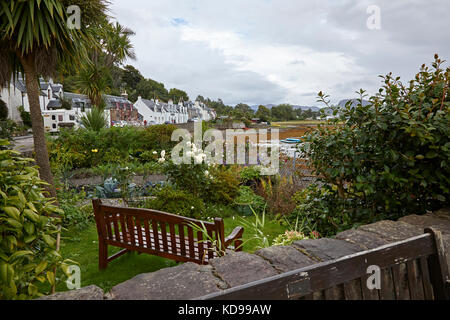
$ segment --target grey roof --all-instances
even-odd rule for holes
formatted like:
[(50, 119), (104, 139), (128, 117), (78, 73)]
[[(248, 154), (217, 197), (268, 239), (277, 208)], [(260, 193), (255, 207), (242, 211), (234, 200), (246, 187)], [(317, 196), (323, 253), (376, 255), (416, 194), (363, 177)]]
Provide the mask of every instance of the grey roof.
[(15, 83), (14, 84), (15, 88), (16, 88), (22, 92), (22, 93), (26, 93), (27, 91), (26, 86), (23, 80), (24, 79), (16, 79)]
[(61, 101), (59, 100), (50, 100), (48, 104), (47, 103), (47, 108), (50, 109), (54, 109), (54, 108), (56, 109), (61, 107), (62, 105)]

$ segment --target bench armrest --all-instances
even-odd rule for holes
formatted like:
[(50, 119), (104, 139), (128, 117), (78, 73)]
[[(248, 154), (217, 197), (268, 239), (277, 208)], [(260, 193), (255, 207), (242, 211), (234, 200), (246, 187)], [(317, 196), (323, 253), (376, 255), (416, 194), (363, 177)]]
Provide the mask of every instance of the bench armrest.
[(234, 242), (234, 247), (235, 251), (242, 251), (242, 238), (244, 230), (244, 228), (240, 226), (238, 227), (236, 227), (229, 236), (225, 238), (225, 240), (224, 247), (227, 248)]

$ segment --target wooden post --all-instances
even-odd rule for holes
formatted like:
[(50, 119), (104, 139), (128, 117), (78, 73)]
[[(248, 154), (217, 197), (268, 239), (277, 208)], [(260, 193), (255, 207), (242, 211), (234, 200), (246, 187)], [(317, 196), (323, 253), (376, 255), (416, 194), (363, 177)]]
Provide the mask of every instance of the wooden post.
[(447, 263), (445, 257), (445, 250), (442, 238), (441, 232), (433, 229), (434, 228), (426, 228), (424, 232), (431, 234), (432, 236), (435, 247), (435, 254), (430, 255), (428, 261), (428, 265), (430, 273), (430, 279), (432, 284), (435, 297), (436, 300), (446, 300), (450, 299), (450, 288), (448, 284), (449, 278), (449, 273)]

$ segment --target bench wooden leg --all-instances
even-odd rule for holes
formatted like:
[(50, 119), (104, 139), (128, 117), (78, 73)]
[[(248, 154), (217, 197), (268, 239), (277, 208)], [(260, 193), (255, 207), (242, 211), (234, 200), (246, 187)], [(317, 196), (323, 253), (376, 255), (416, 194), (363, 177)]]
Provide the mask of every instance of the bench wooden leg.
[(108, 245), (104, 243), (101, 241), (99, 241), (99, 269), (102, 270), (107, 268), (108, 260)]

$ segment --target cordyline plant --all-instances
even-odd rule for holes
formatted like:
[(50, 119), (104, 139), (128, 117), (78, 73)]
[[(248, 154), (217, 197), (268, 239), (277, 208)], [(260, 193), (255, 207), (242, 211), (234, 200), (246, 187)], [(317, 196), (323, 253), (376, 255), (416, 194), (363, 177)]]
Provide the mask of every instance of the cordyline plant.
[[(368, 104), (362, 103), (366, 92), (360, 89), (358, 102), (350, 101), (343, 107), (331, 107), (338, 117), (308, 134), (306, 146), (302, 148), (317, 173), (351, 207), (347, 212), (352, 216), (352, 220), (377, 220), (383, 218), (397, 218), (405, 214), (420, 213), (449, 205), (450, 183), (450, 68), (443, 69), (443, 62), (436, 54), (431, 69), (423, 64), (415, 79), (406, 84), (402, 83), (399, 77), (394, 77), (390, 74), (382, 76), (383, 84), (378, 93), (370, 98)], [(329, 105), (328, 96), (319, 92), (319, 100)]]
[[(39, 178), (37, 168), (29, 165), (34, 160), (18, 157), (18, 152), (11, 150), (0, 150), (0, 299), (29, 299), (43, 295), (42, 289), (46, 283), (53, 287), (57, 282), (56, 267), (61, 267), (63, 271), (67, 272), (68, 264), (75, 262), (63, 259), (56, 249), (56, 235), (59, 231), (57, 225), (59, 219), (52, 217), (62, 211), (51, 203), (51, 200), (43, 196), (43, 187), (47, 184)], [(10, 144), (5, 140), (0, 140), (0, 147)]]

